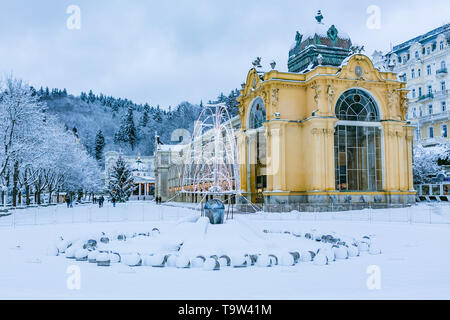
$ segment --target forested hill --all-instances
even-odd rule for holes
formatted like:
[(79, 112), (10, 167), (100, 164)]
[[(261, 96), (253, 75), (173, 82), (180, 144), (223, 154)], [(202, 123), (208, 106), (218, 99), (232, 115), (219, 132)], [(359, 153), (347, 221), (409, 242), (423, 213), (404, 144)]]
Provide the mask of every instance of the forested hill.
[[(96, 151), (104, 136), (104, 145), (101, 154), (108, 151), (121, 149), (123, 152), (131, 154), (152, 155), (154, 151), (154, 141), (155, 131), (160, 137), (162, 142), (168, 144), (172, 143), (170, 138), (173, 131), (179, 128), (187, 129), (191, 132), (204, 104), (193, 104), (189, 102), (183, 102), (175, 107), (162, 108), (148, 104), (135, 104), (130, 100), (110, 97), (102, 94), (96, 95), (91, 92), (87, 93), (82, 92), (80, 96), (73, 96), (65, 90), (42, 88), (37, 92), (46, 103), (48, 112), (55, 114), (61, 119), (68, 129), (72, 130), (76, 133), (91, 155), (96, 157)], [(234, 90), (227, 96), (222, 94), (214, 101), (207, 102), (225, 102), (229, 108), (232, 116), (237, 115), (238, 111), (236, 99), (239, 94), (239, 90)]]

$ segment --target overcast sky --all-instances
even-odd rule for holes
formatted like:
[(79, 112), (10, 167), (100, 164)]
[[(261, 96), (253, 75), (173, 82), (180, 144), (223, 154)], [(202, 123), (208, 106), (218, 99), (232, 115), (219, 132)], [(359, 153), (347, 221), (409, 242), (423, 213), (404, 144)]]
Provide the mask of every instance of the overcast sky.
[[(222, 91), (227, 93), (234, 88), (238, 88), (245, 79), (253, 59), (258, 56), (263, 57), (263, 65), (267, 67), (272, 59), (276, 61), (278, 70), (287, 71), (288, 51), (294, 39), (296, 30), (303, 31), (316, 24), (314, 17), (318, 8), (322, 10), (325, 24), (334, 26), (350, 35), (353, 43), (365, 46), (367, 55), (371, 56), (374, 50), (389, 50), (390, 43), (397, 44), (450, 22), (450, 5), (448, 0), (419, 1), (413, 0), (397, 1), (281, 0), (277, 1), (225, 0), (159, 0), (94, 0), (0, 0), (0, 73), (12, 73), (37, 87), (44, 86), (63, 88), (74, 94), (91, 89), (96, 93), (103, 93), (117, 97), (129, 98), (138, 103), (160, 104), (164, 108), (187, 100), (194, 103), (215, 98)], [(68, 30), (66, 23), (70, 15), (65, 12), (69, 5), (78, 5), (81, 10), (81, 30)], [(366, 22), (369, 16), (366, 11), (370, 5), (377, 5), (381, 10), (381, 29), (368, 29)]]

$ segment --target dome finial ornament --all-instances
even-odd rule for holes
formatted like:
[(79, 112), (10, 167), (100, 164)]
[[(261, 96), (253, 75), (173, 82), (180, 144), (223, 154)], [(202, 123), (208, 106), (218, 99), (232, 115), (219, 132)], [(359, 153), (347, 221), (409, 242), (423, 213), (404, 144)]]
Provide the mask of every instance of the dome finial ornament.
[(322, 22), (321, 22), (323, 19), (324, 18), (321, 12), (321, 10), (318, 10), (317, 15), (316, 14), (315, 18), (319, 24), (322, 24)]

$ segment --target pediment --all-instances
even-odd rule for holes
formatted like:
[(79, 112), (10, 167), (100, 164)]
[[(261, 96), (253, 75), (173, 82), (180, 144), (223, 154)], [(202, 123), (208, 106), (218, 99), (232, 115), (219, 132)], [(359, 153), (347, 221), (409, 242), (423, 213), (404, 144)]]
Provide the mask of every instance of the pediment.
[(350, 57), (346, 63), (344, 63), (338, 75), (338, 79), (348, 79), (353, 80), (357, 79), (373, 81), (384, 81), (384, 80), (379, 71), (373, 65), (372, 61), (366, 55), (357, 54)]
[(260, 86), (261, 84), (261, 80), (255, 68), (252, 68), (249, 72), (247, 76), (247, 78), (244, 89), (243, 90), (243, 96), (247, 96), (250, 92), (257, 90)]

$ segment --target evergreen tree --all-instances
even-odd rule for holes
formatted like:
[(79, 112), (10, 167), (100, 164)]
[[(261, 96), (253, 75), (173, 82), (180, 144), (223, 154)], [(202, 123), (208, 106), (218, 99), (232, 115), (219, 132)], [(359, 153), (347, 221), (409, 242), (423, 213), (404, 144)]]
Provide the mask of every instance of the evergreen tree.
[(149, 117), (149, 112), (150, 108), (148, 104), (145, 104), (143, 108), (143, 113), (140, 122), (140, 126), (142, 127), (146, 127), (148, 125)]
[(128, 167), (122, 156), (119, 156), (118, 160), (113, 166), (109, 174), (109, 179), (108, 192), (110, 196), (115, 198), (117, 202), (126, 202), (129, 198), (136, 187), (134, 183), (133, 178), (131, 171)]
[(136, 144), (137, 136), (137, 134), (136, 127), (134, 123), (133, 109), (134, 108), (130, 107), (128, 108), (128, 112), (126, 115), (123, 119), (120, 127), (118, 131), (115, 135), (115, 142), (121, 142), (128, 143), (133, 151)]
[(91, 103), (95, 102), (96, 98), (91, 89), (88, 94), (88, 102)]
[(99, 130), (96, 135), (95, 142), (95, 157), (98, 162), (100, 162), (103, 158), (103, 152), (105, 145), (105, 139), (101, 130)]
[(162, 118), (162, 113), (159, 105), (157, 105), (157, 107), (153, 116), (153, 120), (159, 123), (161, 123), (163, 119)]

